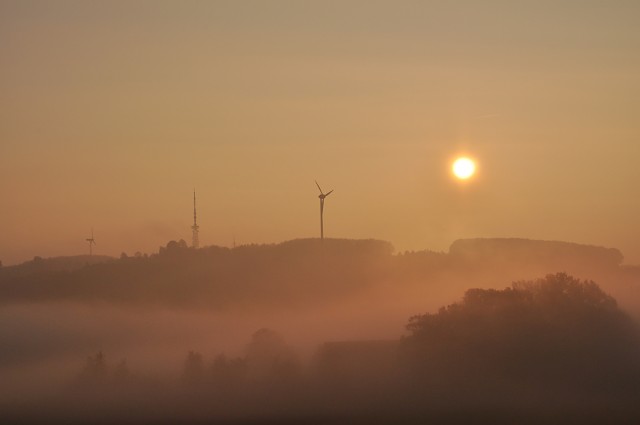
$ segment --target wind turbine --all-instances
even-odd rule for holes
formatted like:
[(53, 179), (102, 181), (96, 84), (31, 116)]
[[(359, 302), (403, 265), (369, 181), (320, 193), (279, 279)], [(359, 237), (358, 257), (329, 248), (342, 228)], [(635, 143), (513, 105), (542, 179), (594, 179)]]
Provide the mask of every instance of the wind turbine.
[(96, 244), (95, 242), (93, 228), (91, 230), (91, 238), (87, 238), (86, 240), (89, 244), (90, 257), (91, 255), (92, 257), (92, 246)]
[(320, 214), (321, 234), (321, 240), (325, 239), (324, 238), (323, 229), (323, 217), (324, 201), (327, 196), (333, 192), (333, 190), (330, 191), (325, 194), (322, 190), (317, 181), (315, 182), (320, 192), (319, 198), (320, 200)]

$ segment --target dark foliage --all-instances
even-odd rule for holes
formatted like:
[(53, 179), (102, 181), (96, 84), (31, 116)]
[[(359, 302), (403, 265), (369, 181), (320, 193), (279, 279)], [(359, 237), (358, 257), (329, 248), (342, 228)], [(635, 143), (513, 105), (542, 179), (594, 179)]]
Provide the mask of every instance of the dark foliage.
[(276, 245), (246, 245), (231, 249), (213, 246), (200, 249), (189, 248), (184, 241), (171, 241), (156, 254), (150, 256), (120, 257), (120, 259), (79, 268), (43, 269), (36, 263), (20, 268), (5, 268), (0, 275), (0, 303), (35, 301), (104, 301), (116, 303), (159, 304), (178, 306), (205, 306), (209, 308), (222, 308), (231, 304), (235, 306), (262, 304), (269, 305), (292, 301), (301, 303), (325, 300), (366, 288), (386, 271), (393, 250), (390, 244), (381, 241), (369, 240), (307, 239), (291, 241)]
[(494, 264), (517, 263), (524, 265), (539, 264), (544, 264), (553, 270), (559, 270), (578, 267), (584, 268), (586, 266), (592, 270), (617, 267), (623, 262), (623, 254), (615, 248), (607, 248), (566, 242), (534, 240), (511, 238), (480, 238), (478, 239), (464, 239), (455, 241), (450, 248), (450, 254), (458, 259), (470, 262), (490, 263)]
[(112, 367), (102, 352), (89, 357), (72, 390), (38, 405), (39, 409), (25, 416), (27, 404), (6, 410), (9, 424), (29, 417), (35, 423), (60, 419), (66, 424), (76, 417), (80, 423), (100, 417), (107, 423), (280, 423), (288, 421), (295, 423), (467, 423), (631, 423), (640, 416), (637, 400), (640, 388), (640, 334), (636, 324), (619, 309), (615, 300), (590, 281), (581, 281), (561, 272), (535, 281), (520, 281), (505, 289), (469, 289), (460, 302), (442, 308), (436, 313), (411, 317), (407, 326), (410, 334), (400, 340), (341, 341), (323, 344), (310, 364), (302, 365), (292, 347), (277, 332), (264, 328), (255, 331), (241, 356), (233, 358), (220, 354), (209, 360), (197, 351), (188, 351), (180, 376), (151, 378), (130, 371), (124, 360)]
[(3, 267), (0, 271), (0, 304), (27, 302), (70, 301), (95, 301), (126, 304), (165, 305), (175, 307), (202, 307), (218, 309), (247, 306), (303, 305), (330, 301), (353, 295), (377, 286), (385, 286), (391, 290), (406, 291), (410, 288), (427, 288), (432, 293), (447, 293), (468, 287), (469, 283), (482, 286), (529, 276), (536, 276), (553, 270), (574, 271), (581, 275), (595, 276), (619, 297), (638, 299), (633, 286), (625, 284), (638, 279), (638, 270), (618, 266), (622, 257), (617, 250), (554, 242), (515, 240), (465, 240), (453, 242), (450, 254), (421, 251), (392, 255), (393, 249), (389, 243), (375, 240), (313, 239), (300, 239), (273, 245), (245, 245), (232, 249), (214, 246), (198, 249), (189, 248), (184, 241), (171, 241), (156, 254), (149, 255), (122, 256), (118, 259), (94, 256), (64, 257), (49, 259), (38, 258), (19, 266)]
[(462, 301), (440, 309), (438, 313), (412, 317), (406, 327), (412, 334), (404, 339), (403, 346), (413, 366), (422, 378), (435, 382), (466, 382), (466, 386), (481, 386), (520, 383), (533, 385), (605, 390), (622, 390), (636, 386), (640, 373), (640, 335), (634, 322), (618, 308), (615, 300), (603, 292), (594, 282), (578, 280), (562, 272), (536, 281), (518, 282), (503, 290), (470, 289), (466, 292)]

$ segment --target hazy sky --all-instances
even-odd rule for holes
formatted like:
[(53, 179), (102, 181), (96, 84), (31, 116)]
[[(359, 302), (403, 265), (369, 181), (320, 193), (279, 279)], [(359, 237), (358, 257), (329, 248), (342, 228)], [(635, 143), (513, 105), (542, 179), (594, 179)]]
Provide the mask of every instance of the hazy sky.
[[(369, 1), (0, 1), (0, 259), (5, 265), (32, 258), (87, 253), (85, 239), (95, 227), (96, 254), (151, 252), (171, 239), (190, 238), (192, 188), (198, 188), (201, 244), (232, 245), (234, 233), (238, 243), (271, 242), (319, 235), (319, 205), (314, 178), (327, 190), (336, 189), (325, 204), (325, 234), (329, 237), (386, 239), (398, 249), (446, 249), (454, 239), (466, 237), (518, 237), (571, 241), (621, 248), (628, 263), (640, 263), (640, 3), (636, 1)], [(462, 152), (478, 159), (478, 176), (464, 185), (451, 179), (450, 161)]]

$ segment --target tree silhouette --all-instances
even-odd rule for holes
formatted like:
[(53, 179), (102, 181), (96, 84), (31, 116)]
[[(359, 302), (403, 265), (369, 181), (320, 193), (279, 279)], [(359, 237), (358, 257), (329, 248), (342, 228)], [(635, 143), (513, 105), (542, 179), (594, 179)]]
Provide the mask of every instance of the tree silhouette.
[(436, 314), (426, 314), (412, 317), (406, 327), (412, 334), (404, 339), (403, 346), (409, 357), (425, 378), (485, 383), (498, 380), (511, 380), (593, 388), (626, 387), (639, 376), (640, 342), (638, 329), (633, 321), (617, 307), (616, 301), (591, 281), (581, 281), (563, 273), (558, 273), (536, 281), (518, 282), (503, 290), (470, 289), (466, 292), (461, 302), (441, 308)]
[(204, 377), (204, 365), (203, 358), (201, 354), (195, 351), (188, 351), (187, 357), (185, 361), (183, 375), (185, 382), (192, 384), (197, 384), (202, 382)]
[(108, 376), (108, 369), (106, 361), (106, 357), (102, 351), (100, 351), (93, 356), (88, 356), (83, 370), (80, 377), (81, 382), (93, 385), (97, 385), (106, 383)]
[(214, 359), (211, 369), (211, 374), (213, 381), (214, 387), (219, 390), (223, 390), (227, 392), (236, 390), (243, 381), (245, 377), (246, 369), (246, 360), (241, 358), (229, 359), (225, 354), (219, 354)]
[(263, 327), (254, 333), (251, 340), (246, 349), (246, 359), (250, 374), (256, 379), (269, 379), (277, 376), (282, 377), (292, 372), (295, 367), (295, 357), (291, 348), (287, 345), (282, 337), (277, 332)]

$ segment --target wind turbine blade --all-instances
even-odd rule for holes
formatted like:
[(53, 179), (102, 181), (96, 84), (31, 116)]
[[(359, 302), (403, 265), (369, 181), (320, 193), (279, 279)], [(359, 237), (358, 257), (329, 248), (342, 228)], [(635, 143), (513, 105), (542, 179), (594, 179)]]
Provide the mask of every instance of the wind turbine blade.
[(323, 194), (322, 190), (316, 180), (315, 182), (321, 194)]
[(329, 192), (325, 194), (325, 197), (332, 193), (334, 190), (333, 190), (329, 191)]

